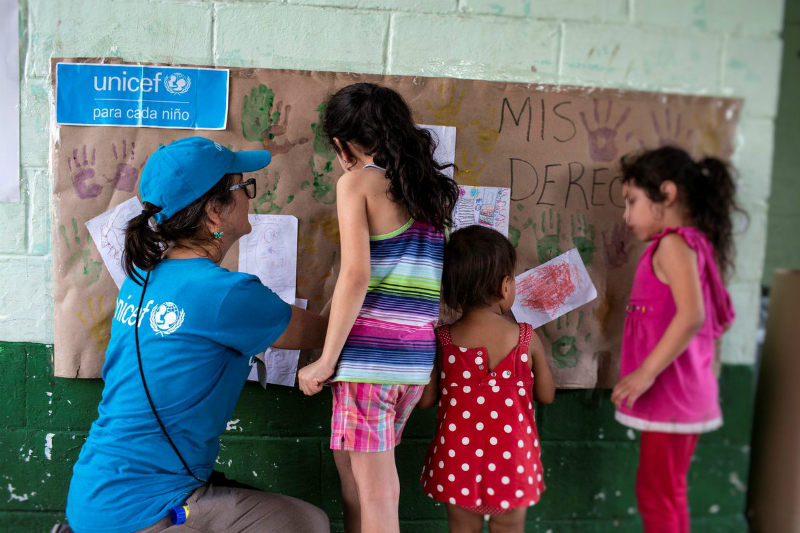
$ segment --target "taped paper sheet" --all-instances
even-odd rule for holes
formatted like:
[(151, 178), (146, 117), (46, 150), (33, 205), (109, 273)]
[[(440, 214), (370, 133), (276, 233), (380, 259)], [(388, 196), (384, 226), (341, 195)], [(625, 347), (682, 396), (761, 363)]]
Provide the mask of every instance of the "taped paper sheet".
[(85, 224), (98, 250), (106, 268), (111, 275), (117, 287), (121, 286), (127, 276), (122, 265), (125, 239), (125, 232), (128, 222), (133, 218), (141, 214), (143, 207), (138, 198), (134, 197), (118, 205), (114, 208), (86, 222)]
[[(437, 145), (433, 155), (436, 162), (440, 164), (453, 164), (455, 160), (456, 142), (456, 127), (433, 125), (425, 125), (419, 124), (418, 127), (427, 129), (434, 135)], [(443, 173), (453, 179), (453, 166), (443, 170)]]
[[(247, 381), (258, 381), (265, 389), (268, 383), (293, 387), (295, 384), (300, 350), (277, 349), (269, 348), (264, 352), (255, 356), (252, 362), (251, 371)], [(303, 309), (307, 308), (308, 301), (304, 299), (296, 299), (295, 305)]]
[(250, 214), (248, 217), (253, 230), (239, 240), (239, 271), (256, 275), (262, 282), (286, 302), (291, 304), (295, 303), (297, 276), (297, 248), (298, 220), (295, 216), (277, 215), (258, 215)]
[(459, 199), (455, 207), (453, 216), (454, 230), (473, 225), (479, 225), (495, 229), (507, 237), (509, 225), (510, 188), (497, 187), (459, 186)]
[(574, 248), (536, 268), (526, 271), (515, 278), (516, 286), (516, 299), (511, 309), (517, 321), (530, 323), (535, 329), (577, 308), (597, 298), (597, 291), (590, 278), (577, 249)]

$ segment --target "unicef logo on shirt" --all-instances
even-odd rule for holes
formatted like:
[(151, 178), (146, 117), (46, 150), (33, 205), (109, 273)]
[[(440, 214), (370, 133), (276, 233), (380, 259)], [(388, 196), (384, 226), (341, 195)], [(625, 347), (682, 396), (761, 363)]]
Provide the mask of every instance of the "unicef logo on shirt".
[(184, 320), (185, 314), (183, 310), (178, 308), (173, 302), (165, 302), (155, 307), (151, 313), (150, 318), (150, 325), (154, 332), (162, 336), (172, 334), (180, 327)]
[(191, 85), (191, 79), (186, 75), (179, 73), (171, 73), (164, 78), (164, 86), (169, 93), (176, 95), (181, 95), (186, 93), (189, 89)]

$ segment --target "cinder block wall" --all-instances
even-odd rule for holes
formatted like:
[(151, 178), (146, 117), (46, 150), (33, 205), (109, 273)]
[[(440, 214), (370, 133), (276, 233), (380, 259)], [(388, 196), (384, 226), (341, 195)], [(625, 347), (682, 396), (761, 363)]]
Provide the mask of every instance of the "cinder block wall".
[[(0, 244), (0, 387), (5, 392), (0, 399), (0, 531), (45, 531), (63, 516), (70, 470), (95, 414), (103, 383), (52, 378), (53, 309), (50, 235), (49, 107), (49, 58), (56, 56), (117, 56), (125, 60), (206, 65), (329, 70), (574, 84), (745, 97), (735, 162), (741, 177), (741, 200), (751, 217), (750, 227), (738, 236), (739, 262), (731, 288), (740, 319), (724, 341), (722, 391), (727, 427), (702, 439), (692, 470), (691, 501), (693, 520), (699, 531), (743, 531), (758, 292), (764, 262), (767, 214), (781, 59), (782, 0), (525, 0), (289, 0), (284, 2), (175, 0), (21, 0), (21, 203), (0, 205), (0, 226), (6, 230)], [(615, 423), (607, 391), (560, 391), (554, 404), (539, 412), (548, 490), (541, 504), (529, 513), (530, 530), (559, 532), (639, 531), (633, 491), (638, 436)], [(218, 467), (248, 483), (300, 497), (324, 507), (340, 529), (338, 479), (326, 444), (331, 400), (323, 395), (308, 400), (290, 389), (263, 390), (247, 385), (224, 439)], [(445, 531), (444, 510), (423, 496), (415, 481), (433, 425), (432, 412), (415, 412), (398, 453), (402, 485), (401, 517), (406, 531)]]

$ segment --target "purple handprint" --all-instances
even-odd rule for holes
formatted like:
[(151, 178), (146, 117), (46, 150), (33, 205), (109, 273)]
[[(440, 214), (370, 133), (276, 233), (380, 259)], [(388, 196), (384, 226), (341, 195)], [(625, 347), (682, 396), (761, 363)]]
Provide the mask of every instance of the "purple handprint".
[(602, 231), (603, 248), (606, 266), (610, 269), (618, 268), (624, 265), (628, 262), (630, 251), (630, 241), (631, 235), (624, 222), (614, 224), (610, 232), (610, 238), (607, 238), (608, 231)]
[(627, 119), (632, 108), (629, 107), (623, 112), (613, 127), (609, 127), (613, 103), (609, 100), (605, 118), (601, 124), (599, 114), (599, 103), (597, 99), (593, 99), (594, 113), (594, 118), (597, 128), (591, 129), (584, 113), (580, 111), (580, 116), (583, 124), (587, 131), (589, 143), (589, 154), (593, 161), (598, 162), (598, 161), (609, 162), (616, 159), (618, 152), (616, 144), (616, 138), (618, 134), (618, 130)]
[(82, 148), (82, 159), (79, 155), (79, 149), (74, 149), (72, 153), (72, 157), (68, 158), (68, 165), (71, 175), (72, 183), (78, 197), (82, 199), (89, 199), (97, 197), (102, 191), (103, 187), (97, 183), (90, 183), (95, 177), (95, 149), (93, 148), (91, 152), (91, 161), (87, 156), (87, 148), (85, 144)]
[(127, 143), (124, 139), (122, 142), (122, 153), (120, 157), (116, 144), (112, 142), (112, 149), (115, 160), (120, 161), (117, 165), (114, 177), (110, 181), (117, 190), (128, 192), (133, 192), (141, 170), (146, 161), (141, 163), (138, 168), (132, 165), (135, 158), (135, 142), (130, 142), (130, 151), (128, 154), (128, 147)]
[[(655, 112), (651, 112), (651, 116), (655, 132), (658, 138), (658, 147), (673, 146), (681, 146), (680, 138), (682, 134), (681, 121), (682, 117), (680, 113), (676, 113), (675, 127), (673, 129), (672, 120), (672, 114), (670, 108), (666, 108), (664, 112), (664, 129), (663, 133)], [(694, 132), (691, 128), (685, 131), (685, 140), (687, 142), (682, 144), (688, 145)]]

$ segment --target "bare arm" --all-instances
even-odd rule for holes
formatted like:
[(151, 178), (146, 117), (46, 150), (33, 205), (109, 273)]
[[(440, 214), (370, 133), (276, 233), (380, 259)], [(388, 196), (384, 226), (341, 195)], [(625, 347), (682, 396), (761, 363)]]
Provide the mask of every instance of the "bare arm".
[(324, 343), (328, 321), (327, 317), (320, 316), (292, 305), (292, 315), (288, 326), (281, 336), (273, 343), (272, 347), (282, 349), (314, 349), (322, 347)]
[(315, 362), (301, 369), (298, 375), (301, 389), (308, 395), (313, 395), (320, 391), (324, 382), (333, 375), (341, 351), (363, 304), (368, 289), (370, 276), (369, 233), (366, 209), (366, 196), (358, 187), (358, 183), (352, 174), (344, 174), (337, 184), (337, 211), (339, 223), (341, 247), (341, 269), (333, 294), (327, 333), (321, 357)]
[(440, 349), (437, 345), (437, 351), (435, 363), (431, 372), (430, 380), (423, 390), (422, 396), (421, 397), (417, 404), (418, 408), (426, 409), (435, 405), (438, 399), (439, 392), (438, 383), (438, 364), (441, 354)]
[(676, 314), (658, 343), (639, 368), (624, 378), (616, 385), (612, 394), (612, 402), (618, 407), (627, 402), (628, 408), (632, 407), (636, 400), (650, 388), (657, 376), (675, 360), (684, 351), (703, 326), (705, 319), (705, 310), (697, 263), (697, 255), (679, 234), (669, 234), (662, 239), (653, 258), (654, 265), (665, 276), (677, 308)]
[(534, 380), (533, 395), (536, 402), (545, 404), (549, 404), (554, 401), (555, 393), (555, 385), (553, 377), (545, 356), (544, 349), (540, 339), (534, 330), (529, 346), (529, 363), (534, 375)]

